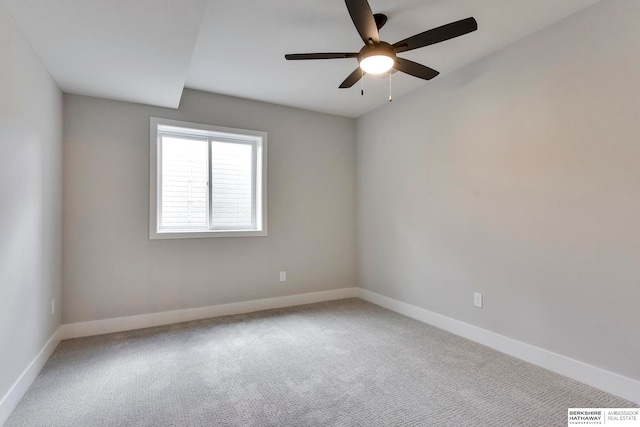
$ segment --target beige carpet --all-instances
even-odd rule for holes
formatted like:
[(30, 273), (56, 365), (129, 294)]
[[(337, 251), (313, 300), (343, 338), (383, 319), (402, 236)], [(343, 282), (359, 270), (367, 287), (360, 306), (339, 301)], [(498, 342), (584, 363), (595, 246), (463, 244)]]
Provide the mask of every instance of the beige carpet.
[(338, 301), (192, 322), (121, 333), (63, 341), (9, 419), (4, 427), (29, 426), (404, 426), (566, 426), (567, 407), (634, 407), (634, 404), (446, 332), (355, 298)]

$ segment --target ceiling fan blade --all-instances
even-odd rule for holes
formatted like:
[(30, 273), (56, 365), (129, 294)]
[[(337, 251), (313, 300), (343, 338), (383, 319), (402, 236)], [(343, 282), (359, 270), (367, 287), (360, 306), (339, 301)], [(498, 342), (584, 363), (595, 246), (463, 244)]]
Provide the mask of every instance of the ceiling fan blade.
[(367, 0), (345, 0), (346, 5), (352, 20), (357, 30), (365, 44), (369, 44), (369, 39), (372, 39), (375, 44), (380, 42), (378, 29), (372, 12)]
[(396, 62), (394, 68), (407, 74), (423, 79), (428, 80), (432, 79), (437, 76), (439, 72), (435, 70), (415, 62), (402, 58), (396, 58)]
[(366, 74), (366, 73), (359, 67), (351, 73), (341, 84), (339, 87), (341, 89), (346, 88), (350, 88), (362, 78), (362, 76)]
[(472, 17), (450, 23), (424, 32), (413, 36), (398, 42), (393, 45), (397, 53), (403, 52), (423, 47), (451, 39), (477, 30), (477, 21)]
[(356, 58), (358, 55), (358, 53), (301, 53), (299, 54), (286, 54), (284, 59), (291, 60), (303, 60), (326, 59), (333, 59), (352, 58)]

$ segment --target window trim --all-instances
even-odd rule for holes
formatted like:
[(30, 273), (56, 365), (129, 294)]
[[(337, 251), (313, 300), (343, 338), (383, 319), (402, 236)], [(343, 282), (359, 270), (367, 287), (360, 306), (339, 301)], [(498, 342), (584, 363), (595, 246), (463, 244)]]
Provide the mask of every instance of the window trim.
[[(217, 126), (159, 118), (150, 116), (150, 163), (149, 232), (149, 239), (170, 239), (267, 236), (267, 152), (268, 136), (267, 132)], [(234, 140), (246, 141), (252, 139), (256, 141), (254, 145), (256, 152), (252, 159), (255, 163), (256, 182), (251, 190), (255, 193), (255, 209), (252, 213), (255, 217), (256, 230), (246, 230), (231, 229), (224, 227), (205, 230), (199, 229), (195, 230), (191, 229), (164, 231), (158, 228), (161, 214), (158, 204), (160, 200), (160, 186), (161, 158), (159, 150), (161, 132), (167, 133), (172, 131), (165, 129), (161, 131), (160, 127), (175, 128), (177, 133), (184, 133), (184, 130), (188, 130), (187, 134), (191, 137), (210, 137), (219, 134), (221, 140)], [(212, 186), (208, 186), (208, 200), (211, 196)], [(230, 138), (229, 135), (238, 135), (238, 138)], [(211, 206), (207, 207), (210, 213)], [(211, 205), (209, 199), (207, 204)], [(211, 174), (210, 167), (208, 173)], [(256, 188), (258, 183), (260, 188)]]

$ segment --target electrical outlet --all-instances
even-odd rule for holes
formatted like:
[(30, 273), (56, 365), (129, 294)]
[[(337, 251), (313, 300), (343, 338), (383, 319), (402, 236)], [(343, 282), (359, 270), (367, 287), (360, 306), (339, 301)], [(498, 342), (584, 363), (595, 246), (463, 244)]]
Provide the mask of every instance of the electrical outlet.
[(280, 274), (280, 280), (281, 282), (285, 282), (286, 280), (286, 271), (281, 271)]
[(51, 314), (54, 315), (55, 311), (55, 298), (51, 300)]
[(482, 293), (474, 293), (474, 306), (480, 308), (484, 307), (483, 306), (483, 297)]

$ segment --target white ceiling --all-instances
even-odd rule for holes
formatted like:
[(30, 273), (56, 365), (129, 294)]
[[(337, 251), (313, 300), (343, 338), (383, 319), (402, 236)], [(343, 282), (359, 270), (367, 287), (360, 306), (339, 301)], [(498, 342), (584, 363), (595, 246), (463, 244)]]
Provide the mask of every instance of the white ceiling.
[[(4, 3), (60, 87), (64, 92), (177, 108), (184, 87), (352, 117), (357, 117), (386, 103), (389, 89), (389, 80), (371, 76), (365, 77), (365, 96), (360, 96), (360, 83), (349, 89), (338, 89), (338, 85), (358, 66), (355, 59), (304, 61), (285, 61), (285, 53), (360, 51), (362, 42), (351, 21), (343, 0), (254, 0), (232, 1), (210, 0), (0, 0)], [(479, 30), (461, 37), (400, 55), (438, 70), (442, 76), (497, 50), (595, 3), (600, 0), (369, 0), (373, 13), (385, 13), (390, 18), (381, 32), (381, 39), (393, 43), (412, 35), (447, 23), (472, 16), (478, 21)], [(396, 72), (390, 80), (395, 99), (430, 82)]]

